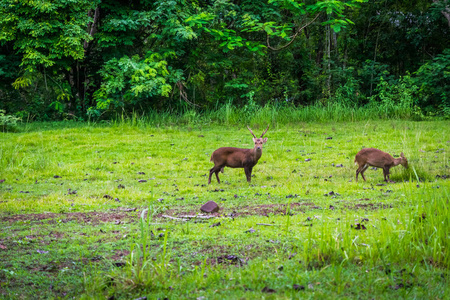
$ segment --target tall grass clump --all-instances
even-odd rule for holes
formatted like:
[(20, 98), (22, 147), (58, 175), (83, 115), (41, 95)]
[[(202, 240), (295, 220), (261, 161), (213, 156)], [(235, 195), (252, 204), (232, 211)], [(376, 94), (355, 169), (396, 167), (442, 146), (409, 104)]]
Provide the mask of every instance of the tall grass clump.
[(170, 274), (171, 268), (169, 268), (171, 258), (168, 243), (168, 232), (164, 233), (161, 239), (161, 252), (155, 257), (151, 256), (152, 250), (150, 241), (156, 238), (152, 230), (151, 221), (155, 212), (151, 206), (141, 212), (139, 223), (139, 234), (136, 242), (131, 244), (130, 248), (130, 252), (124, 266), (120, 269), (114, 268), (106, 274), (99, 271), (92, 282), (85, 282), (85, 286), (86, 296), (92, 297), (96, 297), (98, 292), (108, 287), (107, 292), (111, 296), (125, 295), (129, 292), (134, 292), (142, 290), (150, 290), (156, 287), (164, 286), (165, 281)]
[(389, 83), (381, 77), (380, 82), (375, 90), (375, 94), (369, 98), (368, 108), (372, 110), (372, 109), (377, 111), (379, 116), (386, 119), (393, 118), (403, 118), (407, 119), (413, 116), (414, 102), (414, 95), (418, 88), (418, 87), (411, 83), (411, 79), (409, 76), (405, 76), (395, 83)]
[(423, 118), (422, 114), (413, 101), (414, 88), (402, 82), (395, 85), (382, 81), (374, 95), (369, 98), (368, 104), (364, 105), (338, 99), (328, 101), (324, 103), (318, 101), (314, 104), (303, 106), (297, 106), (287, 103), (270, 102), (262, 106), (256, 103), (253, 99), (249, 99), (247, 103), (241, 107), (234, 105), (230, 101), (223, 104), (218, 103), (214, 108), (188, 107), (178, 111), (171, 110), (163, 111), (148, 111), (144, 113), (133, 112), (129, 114), (119, 114), (112, 118), (111, 125), (125, 124), (129, 126), (151, 126), (155, 127), (179, 125), (202, 125), (214, 123), (219, 124), (234, 125), (254, 123), (271, 123), (286, 124), (296, 122), (353, 122), (367, 120), (390, 119), (412, 119)]
[(407, 168), (403, 168), (403, 167), (397, 172), (393, 173), (390, 177), (391, 180), (396, 181), (408, 181), (420, 183), (420, 182), (429, 181), (433, 180), (433, 176), (424, 170), (423, 166), (417, 165), (411, 165)]
[(346, 220), (337, 223), (321, 222), (321, 230), (314, 230), (310, 229), (307, 238), (301, 238), (298, 247), (303, 249), (303, 259), (306, 268), (320, 268), (328, 264), (355, 263), (367, 263), (371, 265), (399, 265), (411, 263), (429, 265), (446, 268), (450, 267), (450, 258), (448, 254), (450, 243), (448, 236), (448, 229), (450, 225), (450, 214), (448, 203), (449, 191), (434, 189), (428, 186), (422, 188), (419, 198), (411, 185), (405, 185), (405, 192), (411, 200), (410, 210), (399, 210), (397, 214), (387, 218), (360, 220), (355, 221), (352, 216), (347, 216)]

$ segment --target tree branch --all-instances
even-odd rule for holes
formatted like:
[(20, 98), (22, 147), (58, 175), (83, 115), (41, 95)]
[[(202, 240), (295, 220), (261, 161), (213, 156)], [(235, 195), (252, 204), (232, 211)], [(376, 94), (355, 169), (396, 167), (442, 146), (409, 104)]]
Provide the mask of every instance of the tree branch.
[(278, 51), (283, 49), (289, 46), (295, 39), (302, 30), (311, 24), (319, 17), (320, 13), (319, 13), (314, 17), (315, 18), (303, 26), (299, 28), (293, 36), (291, 36), (291, 41), (290, 41), (285, 45), (279, 48), (275, 48), (271, 46), (270, 45), (269, 37), (270, 38), (269, 34), (267, 34), (267, 47), (272, 50), (274, 51)]

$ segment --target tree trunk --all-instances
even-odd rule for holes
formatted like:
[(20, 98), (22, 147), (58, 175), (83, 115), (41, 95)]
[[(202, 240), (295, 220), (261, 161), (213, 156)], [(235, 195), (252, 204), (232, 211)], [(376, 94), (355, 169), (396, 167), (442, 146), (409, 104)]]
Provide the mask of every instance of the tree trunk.
[[(450, 7), (448, 6), (446, 6), (441, 12), (443, 16), (447, 19), (449, 27), (450, 27)], [(439, 0), (433, 0), (434, 3), (439, 3)]]

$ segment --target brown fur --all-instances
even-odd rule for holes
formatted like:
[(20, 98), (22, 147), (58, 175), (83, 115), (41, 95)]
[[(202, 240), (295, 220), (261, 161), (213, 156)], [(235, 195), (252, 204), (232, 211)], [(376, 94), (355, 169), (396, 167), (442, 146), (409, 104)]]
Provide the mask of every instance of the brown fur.
[(220, 183), (220, 180), (218, 174), (220, 171), (223, 173), (223, 167), (240, 168), (244, 168), (246, 176), (248, 182), (251, 182), (251, 175), (253, 167), (256, 165), (262, 154), (263, 144), (267, 142), (267, 138), (263, 138), (269, 127), (269, 125), (260, 138), (256, 138), (250, 128), (248, 128), (253, 135), (254, 147), (253, 149), (246, 149), (230, 147), (223, 147), (216, 150), (212, 153), (210, 161), (214, 162), (214, 167), (210, 169), (208, 184), (210, 184), (213, 172), (216, 176), (218, 183)]
[(408, 166), (408, 162), (404, 155), (402, 151), (401, 157), (395, 159), (389, 154), (378, 149), (372, 148), (365, 148), (358, 152), (355, 157), (355, 162), (358, 166), (358, 169), (356, 171), (356, 181), (358, 181), (358, 176), (360, 173), (364, 181), (366, 180), (363, 174), (369, 166), (371, 166), (383, 169), (384, 179), (386, 182), (390, 181), (389, 169), (400, 164), (407, 168)]

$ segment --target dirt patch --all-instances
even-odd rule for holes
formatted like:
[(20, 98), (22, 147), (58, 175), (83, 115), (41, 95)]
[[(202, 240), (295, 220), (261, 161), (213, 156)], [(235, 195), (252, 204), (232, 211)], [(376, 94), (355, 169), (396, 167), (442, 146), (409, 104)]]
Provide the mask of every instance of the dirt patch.
[(352, 210), (361, 210), (359, 209), (367, 210), (371, 210), (388, 209), (394, 207), (390, 204), (378, 203), (355, 203), (357, 204), (349, 205), (344, 205), (344, 208)]
[(130, 254), (130, 251), (128, 250), (115, 250), (115, 254), (107, 258), (108, 260), (117, 261), (121, 261), (122, 259)]
[[(275, 215), (285, 215), (287, 210), (288, 206), (287, 204), (266, 204), (268, 205), (245, 206), (237, 208), (239, 209), (234, 209), (232, 213), (235, 216), (246, 216), (251, 215), (249, 216), (256, 215), (264, 216)], [(304, 213), (308, 210), (321, 209), (321, 207), (317, 206), (313, 203), (304, 202), (306, 203), (290, 203), (290, 214), (300, 213), (298, 212)]]
[(21, 214), (8, 216), (4, 216), (0, 217), (0, 222), (7, 222), (12, 223), (20, 221), (29, 221), (36, 224), (40, 224), (46, 221), (51, 224), (58, 222), (66, 223), (68, 222), (75, 221), (78, 223), (84, 223), (97, 224), (101, 222), (125, 222), (123, 221), (131, 222), (135, 222), (138, 218), (140, 213), (136, 210), (126, 212), (91, 212), (55, 213), (29, 214)]
[[(117, 209), (111, 209), (111, 212), (84, 212), (62, 213), (23, 214), (4, 216), (0, 216), (0, 222), (7, 222), (12, 223), (22, 221), (29, 221), (34, 224), (41, 224), (45, 222), (49, 224), (73, 222), (82, 223), (87, 223), (95, 225), (101, 222), (113, 222), (118, 224), (126, 222), (137, 222), (140, 217), (140, 211), (137, 209), (119, 208)], [(252, 205), (228, 208), (222, 208), (217, 212), (207, 215), (217, 217), (222, 216), (229, 217), (252, 216), (256, 215), (269, 217), (271, 215), (286, 215), (287, 204), (264, 204), (262, 205)], [(164, 219), (163, 215), (167, 215), (177, 217), (189, 215), (197, 215), (200, 211), (200, 209), (192, 207), (176, 207), (163, 212), (156, 215), (156, 218)], [(290, 214), (293, 215), (311, 210), (323, 209), (310, 202), (297, 202), (290, 204)]]
[[(251, 216), (256, 215), (269, 217), (267, 216), (272, 215), (286, 215), (287, 204), (264, 204), (266, 205), (243, 206), (231, 208), (225, 208), (221, 207), (219, 211), (208, 215), (216, 217), (223, 216), (228, 217)], [(303, 213), (309, 210), (322, 209), (321, 207), (317, 206), (313, 203), (307, 202), (300, 203), (290, 203), (290, 214)], [(164, 214), (177, 217), (189, 215), (196, 215), (201, 211), (192, 209), (183, 211), (182, 209), (178, 208), (168, 210), (155, 216), (158, 218), (162, 218)]]

